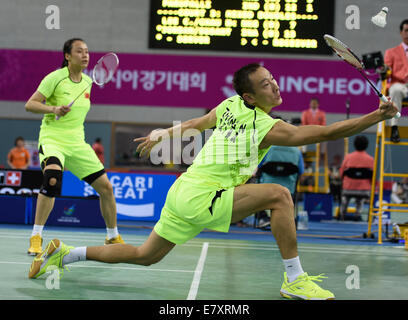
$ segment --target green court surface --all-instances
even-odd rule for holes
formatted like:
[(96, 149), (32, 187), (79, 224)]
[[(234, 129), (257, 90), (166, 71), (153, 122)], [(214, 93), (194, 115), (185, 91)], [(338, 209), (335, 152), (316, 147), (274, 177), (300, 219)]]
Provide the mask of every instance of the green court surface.
[[(133, 300), (281, 300), (279, 291), (283, 278), (283, 265), (275, 240), (269, 232), (250, 232), (257, 229), (248, 228), (232, 229), (230, 234), (223, 234), (206, 232), (183, 245), (176, 246), (162, 261), (149, 267), (126, 264), (105, 264), (89, 261), (68, 265), (70, 271), (65, 271), (59, 282), (52, 278), (48, 278), (52, 273), (46, 274), (38, 279), (28, 279), (27, 275), (32, 258), (26, 254), (31, 226), (0, 225), (0, 248), (1, 252), (0, 265), (0, 300), (23, 300), (30, 299)], [(407, 299), (408, 254), (403, 245), (378, 245), (372, 242), (342, 242), (335, 239), (320, 241), (299, 232), (299, 253), (304, 270), (311, 275), (324, 274), (329, 277), (319, 284), (335, 293), (337, 299), (374, 299), (389, 300)], [(44, 243), (57, 237), (69, 245), (78, 246), (102, 245), (105, 236), (104, 229), (78, 229), (49, 227), (44, 230)], [(140, 245), (148, 237), (151, 227), (135, 227), (122, 229), (122, 234), (127, 244)]]

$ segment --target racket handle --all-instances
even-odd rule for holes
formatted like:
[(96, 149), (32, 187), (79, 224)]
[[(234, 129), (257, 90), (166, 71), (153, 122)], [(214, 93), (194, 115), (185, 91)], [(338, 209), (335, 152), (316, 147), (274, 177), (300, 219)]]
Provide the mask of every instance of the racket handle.
[[(387, 102), (391, 101), (391, 99), (390, 98), (383, 95), (381, 95), (380, 98), (382, 101), (386, 103)], [(398, 113), (393, 117), (396, 119), (397, 119), (401, 117), (401, 113), (400, 112), (396, 112)]]
[[(69, 108), (74, 104), (75, 100), (73, 100), (68, 106)], [(60, 118), (61, 117), (57, 115), (56, 118), (56, 120), (59, 120)]]

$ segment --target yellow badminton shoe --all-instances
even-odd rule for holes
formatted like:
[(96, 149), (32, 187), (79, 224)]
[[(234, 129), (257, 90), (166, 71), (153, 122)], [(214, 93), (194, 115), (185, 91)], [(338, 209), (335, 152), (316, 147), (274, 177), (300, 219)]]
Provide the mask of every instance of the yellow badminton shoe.
[(66, 246), (63, 242), (58, 239), (54, 239), (49, 242), (44, 250), (38, 255), (34, 259), (30, 267), (28, 278), (37, 278), (48, 271), (58, 269), (61, 271), (63, 268), (62, 262), (64, 256), (68, 254), (74, 247)]
[(42, 237), (38, 234), (34, 235), (35, 236), (30, 237), (30, 246), (27, 253), (30, 255), (36, 256), (37, 255), (42, 252), (42, 245), (43, 241)]
[(109, 240), (106, 236), (105, 241), (105, 245), (114, 244), (125, 244), (125, 243), (121, 236), (119, 234), (118, 236), (110, 239)]
[(281, 288), (280, 292), (281, 296), (290, 299), (318, 300), (334, 300), (335, 298), (333, 293), (318, 286), (314, 281), (322, 282), (321, 278), (328, 278), (323, 276), (323, 274), (316, 276), (309, 276), (306, 272), (297, 277), (297, 279), (292, 282), (288, 282), (286, 271), (284, 274), (284, 281)]

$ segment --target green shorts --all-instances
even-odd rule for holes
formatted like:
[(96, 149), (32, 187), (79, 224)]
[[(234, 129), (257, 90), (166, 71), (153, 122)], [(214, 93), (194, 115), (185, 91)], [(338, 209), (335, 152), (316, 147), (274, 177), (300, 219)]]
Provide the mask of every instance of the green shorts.
[(182, 244), (198, 235), (204, 228), (224, 232), (228, 232), (231, 222), (234, 187), (227, 189), (215, 190), (213, 187), (192, 183), (179, 177), (169, 190), (167, 196), (165, 204), (161, 212), (161, 216), (154, 228), (155, 232), (160, 236), (176, 244)]
[(66, 145), (55, 143), (50, 143), (48, 142), (44, 144), (39, 143), (39, 158), (41, 164), (45, 158), (46, 159), (52, 156), (58, 158), (63, 167), (67, 169), (80, 179), (82, 179), (105, 168), (103, 165), (90, 145), (85, 142), (80, 144)]

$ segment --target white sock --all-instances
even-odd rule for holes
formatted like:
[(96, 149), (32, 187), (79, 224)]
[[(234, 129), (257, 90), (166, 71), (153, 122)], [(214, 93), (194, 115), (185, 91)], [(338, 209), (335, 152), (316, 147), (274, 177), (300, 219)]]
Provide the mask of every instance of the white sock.
[(297, 257), (290, 259), (286, 259), (288, 260), (283, 259), (283, 261), (289, 282), (293, 282), (298, 276), (304, 273), (304, 272), (300, 263), (300, 260), (298, 255)]
[(34, 224), (32, 232), (32, 235), (30, 236), (35, 236), (33, 235), (40, 234), (38, 235), (42, 236), (42, 232), (44, 227), (45, 226), (39, 225)]
[(114, 228), (106, 228), (107, 232), (107, 235), (108, 239), (116, 238), (119, 234), (118, 232), (118, 228), (116, 227)]
[(76, 247), (78, 248), (71, 249), (69, 253), (63, 257), (62, 264), (64, 267), (67, 263), (68, 264), (80, 261), (85, 261), (86, 259), (86, 247)]

